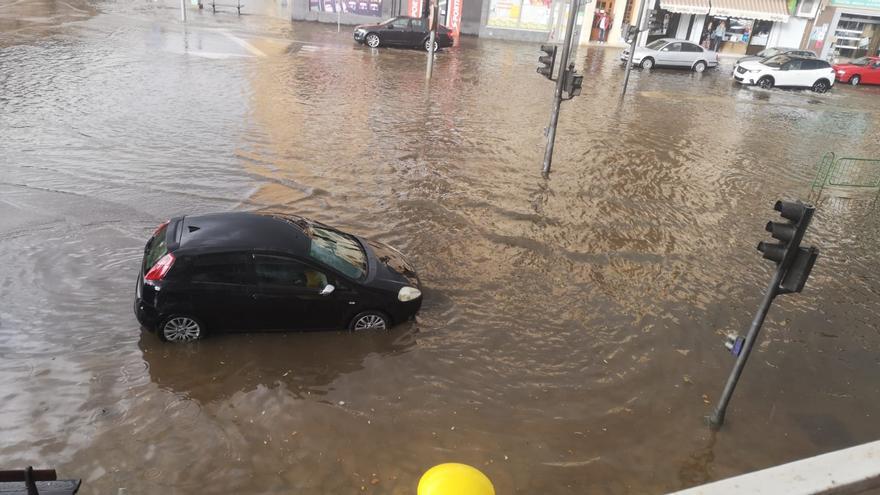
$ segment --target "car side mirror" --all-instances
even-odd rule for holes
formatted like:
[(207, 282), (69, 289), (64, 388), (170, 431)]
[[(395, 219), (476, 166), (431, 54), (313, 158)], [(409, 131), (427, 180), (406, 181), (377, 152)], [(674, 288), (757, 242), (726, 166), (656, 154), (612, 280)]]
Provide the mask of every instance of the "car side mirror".
[(660, 50), (663, 52), (668, 52), (669, 50), (668, 48), (664, 48)]
[(327, 284), (319, 293), (320, 295), (325, 296), (332, 294), (334, 292), (335, 288), (332, 284)]

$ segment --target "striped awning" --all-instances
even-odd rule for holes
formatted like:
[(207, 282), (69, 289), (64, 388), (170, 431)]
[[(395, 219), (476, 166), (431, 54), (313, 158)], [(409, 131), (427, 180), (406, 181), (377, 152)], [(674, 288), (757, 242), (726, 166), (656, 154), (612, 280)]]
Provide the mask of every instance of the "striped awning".
[(789, 21), (789, 15), (786, 0), (711, 0), (710, 15), (721, 17), (729, 17), (784, 22)]
[(710, 6), (709, 0), (660, 0), (660, 8), (674, 13), (691, 14), (698, 14), (696, 15), (709, 14)]

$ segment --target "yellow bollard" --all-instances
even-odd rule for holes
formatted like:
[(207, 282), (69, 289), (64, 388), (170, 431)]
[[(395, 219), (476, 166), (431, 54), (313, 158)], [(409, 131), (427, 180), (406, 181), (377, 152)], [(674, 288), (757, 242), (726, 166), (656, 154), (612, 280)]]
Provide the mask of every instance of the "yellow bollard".
[(418, 484), (417, 495), (495, 495), (495, 490), (490, 480), (480, 471), (468, 465), (457, 463), (444, 463), (433, 467), (423, 474)]

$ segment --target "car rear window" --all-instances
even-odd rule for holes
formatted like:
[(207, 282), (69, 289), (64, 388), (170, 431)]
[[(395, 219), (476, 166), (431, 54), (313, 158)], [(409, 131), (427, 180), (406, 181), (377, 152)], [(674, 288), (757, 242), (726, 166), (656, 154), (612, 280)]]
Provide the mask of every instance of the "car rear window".
[(166, 235), (168, 224), (167, 222), (158, 229), (148, 242), (145, 250), (144, 263), (143, 269), (145, 274), (162, 257), (167, 253)]

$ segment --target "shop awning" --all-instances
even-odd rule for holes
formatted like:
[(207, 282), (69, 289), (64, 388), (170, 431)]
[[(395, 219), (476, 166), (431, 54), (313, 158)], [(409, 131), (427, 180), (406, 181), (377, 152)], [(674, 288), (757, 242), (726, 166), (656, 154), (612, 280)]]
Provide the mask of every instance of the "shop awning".
[(788, 8), (785, 0), (711, 0), (711, 4), (710, 15), (724, 17), (729, 17), (762, 20), (781, 22), (787, 22), (789, 18)]
[(660, 8), (675, 13), (704, 15), (708, 13), (710, 9), (709, 0), (660, 0)]

